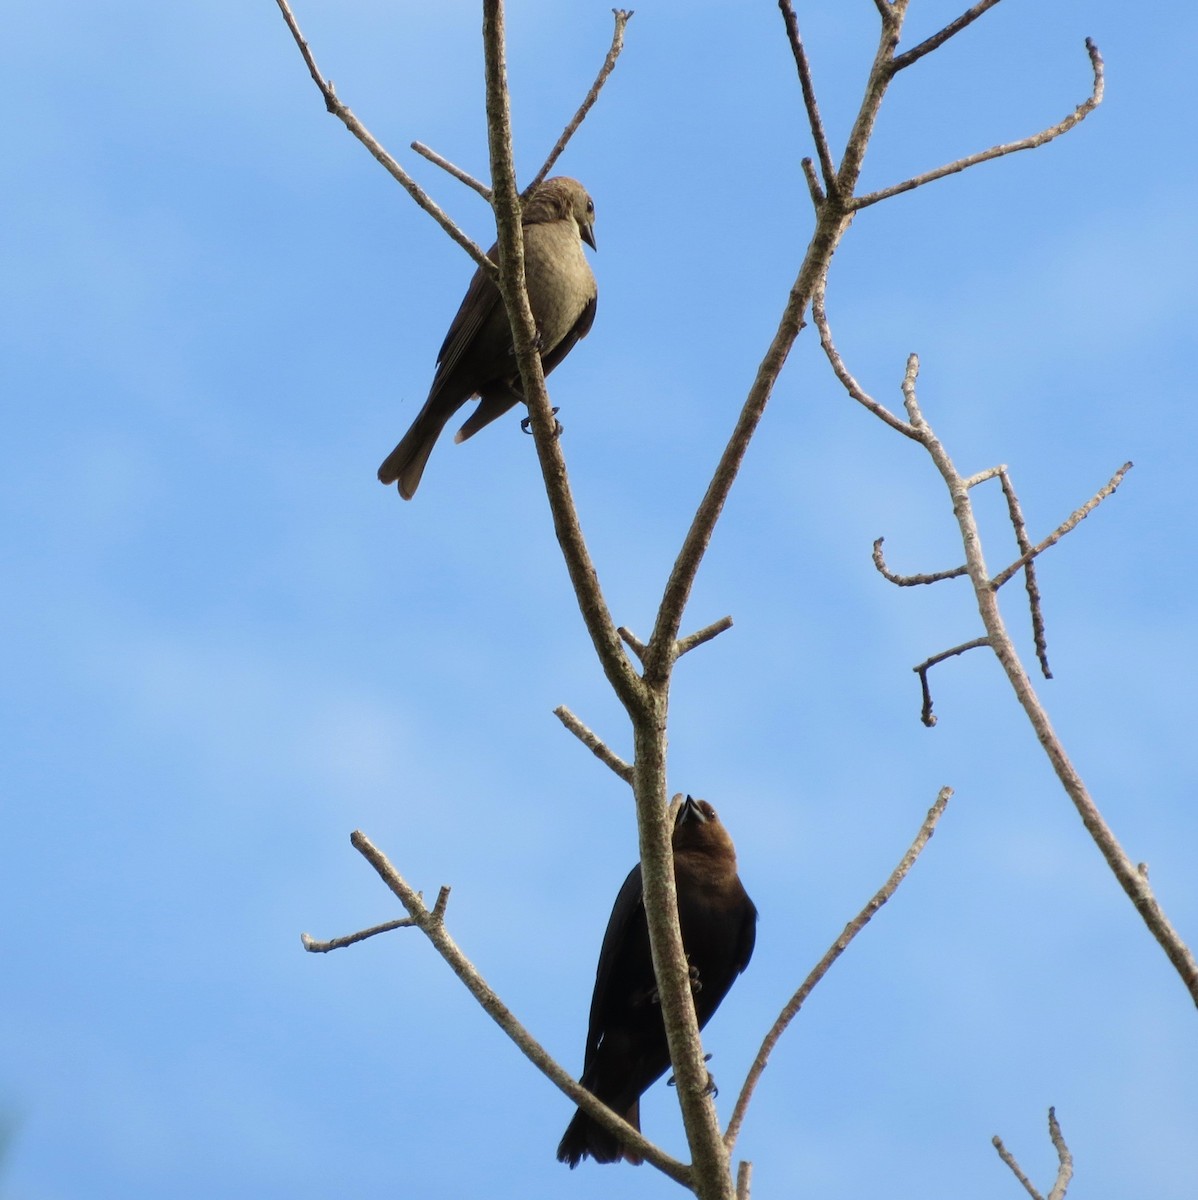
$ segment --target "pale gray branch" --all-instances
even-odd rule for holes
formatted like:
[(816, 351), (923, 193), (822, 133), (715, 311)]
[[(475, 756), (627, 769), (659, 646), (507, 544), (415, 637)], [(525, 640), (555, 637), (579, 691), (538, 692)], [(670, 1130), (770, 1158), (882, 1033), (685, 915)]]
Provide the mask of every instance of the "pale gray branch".
[[(1055, 1115), (1055, 1109), (1050, 1107), (1048, 1111), (1049, 1135), (1058, 1157), (1058, 1170), (1047, 1200), (1064, 1200), (1073, 1172), (1073, 1161), (1071, 1153), (1064, 1139)], [(1000, 1137), (996, 1135), (991, 1140), (1000, 1157), (1031, 1197), (1035, 1200), (1043, 1200), (1042, 1196), (1032, 1184), (1014, 1157), (1006, 1148)]]
[(591, 730), (584, 724), (563, 704), (553, 710), (554, 714), (568, 730), (572, 733), (619, 777), (627, 783), (632, 784), (633, 768), (616, 754)]
[(1087, 117), (1101, 102), (1104, 89), (1104, 64), (1096, 44), (1087, 37), (1086, 44), (1093, 73), (1092, 94), (1063, 120), (1033, 135), (1017, 141), (998, 145), (908, 179), (898, 184), (852, 199), (849, 203), (854, 210), (858, 210), (993, 159), (1041, 146), (1063, 135)]
[(422, 209), (489, 274), (495, 276), (496, 268), (479, 246), (469, 238), (415, 182), (338, 97), (331, 82), (326, 80), (319, 71), (309, 46), (302, 34), (287, 0), (275, 0), (279, 7), (314, 81), (324, 97), (327, 110), (343, 122), (347, 128), (409, 194)]
[(380, 850), (359, 830), (351, 835), (351, 843), (371, 865), (405, 908), (413, 924), (421, 930), (480, 1005), (528, 1059), (571, 1099), (648, 1161), (679, 1182), (690, 1186), (690, 1169), (661, 1150), (574, 1080), (528, 1032), (487, 983), (449, 934), (441, 916), (425, 907), (420, 896), (399, 873)]
[(612, 9), (615, 23), (611, 46), (596, 78), (582, 103), (549, 154), (544, 164), (524, 192), (525, 197), (546, 177), (598, 98), (599, 93), (612, 71), (623, 48), (625, 27), (633, 15), (631, 10)]
[(701, 629), (678, 640), (676, 644), (675, 657), (679, 658), (699, 646), (706, 643), (733, 626), (733, 620), (730, 615), (724, 617)]
[(410, 144), (411, 149), (436, 165), (475, 191), (490, 203), (491, 197), (491, 191), (489, 187), (419, 141), (415, 141)]
[(897, 73), (936, 49), (950, 38), (965, 28), (984, 13), (998, 4), (1001, 0), (981, 0), (967, 11), (933, 35), (906, 52), (895, 57), (892, 66), (893, 73)]
[(953, 792), (951, 787), (942, 788), (923, 821), (915, 838), (888, 879), (844, 929), (783, 1008), (764, 1040), (742, 1086), (723, 1139), (730, 1152), (737, 1139), (754, 1091), (777, 1043), (812, 991), (852, 941), (894, 894), (915, 863), (933, 834)]
[(1100, 490), (1042, 541), (1027, 548), (1023, 554), (1009, 566), (992, 578), (989, 585), (992, 590), (997, 590), (1022, 568), (1057, 542), (1075, 527), (1105, 499), (1114, 493), (1133, 464), (1128, 460)]

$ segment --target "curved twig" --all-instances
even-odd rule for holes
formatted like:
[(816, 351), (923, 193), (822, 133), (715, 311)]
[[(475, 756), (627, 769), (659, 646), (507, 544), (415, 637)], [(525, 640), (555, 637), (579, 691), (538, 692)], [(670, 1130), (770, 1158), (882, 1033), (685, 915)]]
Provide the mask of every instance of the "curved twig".
[(1013, 142), (998, 145), (908, 179), (898, 184), (852, 199), (848, 204), (855, 211), (988, 161), (1011, 154), (1041, 146), (1063, 135), (1087, 117), (1101, 102), (1104, 90), (1104, 64), (1097, 45), (1087, 37), (1085, 45), (1090, 58), (1093, 75), (1092, 94), (1061, 121), (1029, 137)]

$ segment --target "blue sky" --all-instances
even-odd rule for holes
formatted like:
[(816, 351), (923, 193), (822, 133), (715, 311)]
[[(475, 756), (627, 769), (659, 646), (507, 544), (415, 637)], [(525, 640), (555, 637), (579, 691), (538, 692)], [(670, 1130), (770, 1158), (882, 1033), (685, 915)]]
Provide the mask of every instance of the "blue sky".
[[(0, 375), (8, 416), (0, 491), (5, 939), (0, 1194), (14, 1198), (398, 1195), (650, 1198), (678, 1193), (650, 1168), (561, 1168), (552, 1154), (572, 1107), (505, 1042), (419, 935), (402, 932), (322, 958), (302, 953), (300, 931), (331, 937), (397, 915), (396, 904), (347, 841), (361, 827), (428, 896), (450, 883), (450, 930), (540, 1041), (577, 1071), (599, 938), (636, 844), (627, 791), (550, 716), (562, 702), (628, 755), (628, 728), (594, 661), (558, 558), (530, 442), (507, 420), (463, 446), (439, 445), (413, 504), (378, 486), (373, 471), (417, 411), (472, 266), (325, 111), (272, 2), (102, 6), (49, 0), (9, 6)], [(762, 912), (756, 957), (706, 1036), (725, 1119), (757, 1044), (785, 998), (895, 864), (942, 784), (958, 794), (905, 887), (817, 990), (766, 1071), (740, 1145), (761, 1195), (1021, 1195), (988, 1143), (998, 1132), (1044, 1188), (1053, 1174), (1044, 1113), (1053, 1103), (1077, 1160), (1077, 1196), (1191, 1198), (1198, 1173), (1198, 1055), (1193, 1004), (1090, 844), (992, 660), (978, 651), (935, 672), (936, 729), (920, 726), (914, 662), (980, 632), (965, 584), (897, 591), (873, 572), (869, 545), (882, 534), (895, 571), (938, 570), (961, 560), (947, 499), (928, 460), (840, 393), (808, 329), (791, 357), (712, 545), (684, 627), (732, 614), (735, 628), (679, 665), (672, 702), (671, 785), (715, 802), (738, 842), (743, 879)], [(851, 370), (894, 406), (907, 352), (921, 353), (923, 408), (964, 471), (1008, 463), (1034, 536), (1042, 536), (1132, 458), (1126, 485), (1040, 565), (1053, 680), (1037, 686), (1093, 794), (1191, 946), (1198, 941), (1193, 473), (1194, 128), (1184, 97), (1198, 21), (1189, 6), (1007, 2), (894, 85), (864, 169), (870, 189), (1059, 119), (1088, 93), (1087, 34), (1107, 58), (1107, 102), (1069, 138), (863, 212), (834, 259), (828, 312)], [(780, 313), (811, 225), (798, 159), (809, 151), (792, 61), (774, 6), (651, 2), (639, 6), (611, 84), (560, 165), (596, 197), (600, 302), (594, 331), (550, 382), (583, 523), (616, 619), (646, 635), (667, 570)], [(418, 138), (478, 174), (486, 169), (477, 6), (298, 2), (296, 15), (344, 99), (481, 243), (493, 236), (480, 200), (405, 148)], [(509, 51), (520, 170), (533, 172), (590, 82), (610, 39), (610, 5), (512, 3)], [(875, 41), (872, 3), (798, 6), (834, 144), (850, 122)], [(685, 1148), (672, 1093), (659, 1085), (644, 1102), (645, 1129), (678, 1154)], [(991, 565), (1013, 556), (997, 490), (977, 498)], [(957, 14), (953, 4), (913, 0), (907, 45)], [(1005, 611), (1032, 661), (1016, 584)]]

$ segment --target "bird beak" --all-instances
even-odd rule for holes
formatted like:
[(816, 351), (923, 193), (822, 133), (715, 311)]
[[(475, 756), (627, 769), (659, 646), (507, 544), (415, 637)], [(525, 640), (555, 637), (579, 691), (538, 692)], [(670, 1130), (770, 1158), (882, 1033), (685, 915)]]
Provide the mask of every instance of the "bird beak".
[(582, 239), (593, 249), (597, 251), (597, 247), (594, 235), (593, 224), (585, 223), (587, 224), (580, 224), (580, 234)]
[(697, 802), (688, 794), (685, 801), (679, 810), (676, 820), (675, 827), (677, 828), (689, 820), (693, 820), (701, 824), (706, 822), (707, 818)]

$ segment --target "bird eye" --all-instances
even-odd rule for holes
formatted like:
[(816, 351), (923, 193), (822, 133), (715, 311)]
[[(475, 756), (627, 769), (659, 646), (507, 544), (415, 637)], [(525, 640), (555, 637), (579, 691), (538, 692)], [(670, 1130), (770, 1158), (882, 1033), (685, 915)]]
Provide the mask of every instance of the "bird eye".
[(594, 211), (594, 205), (592, 200), (588, 199), (586, 206), (586, 210), (588, 214), (593, 213)]

